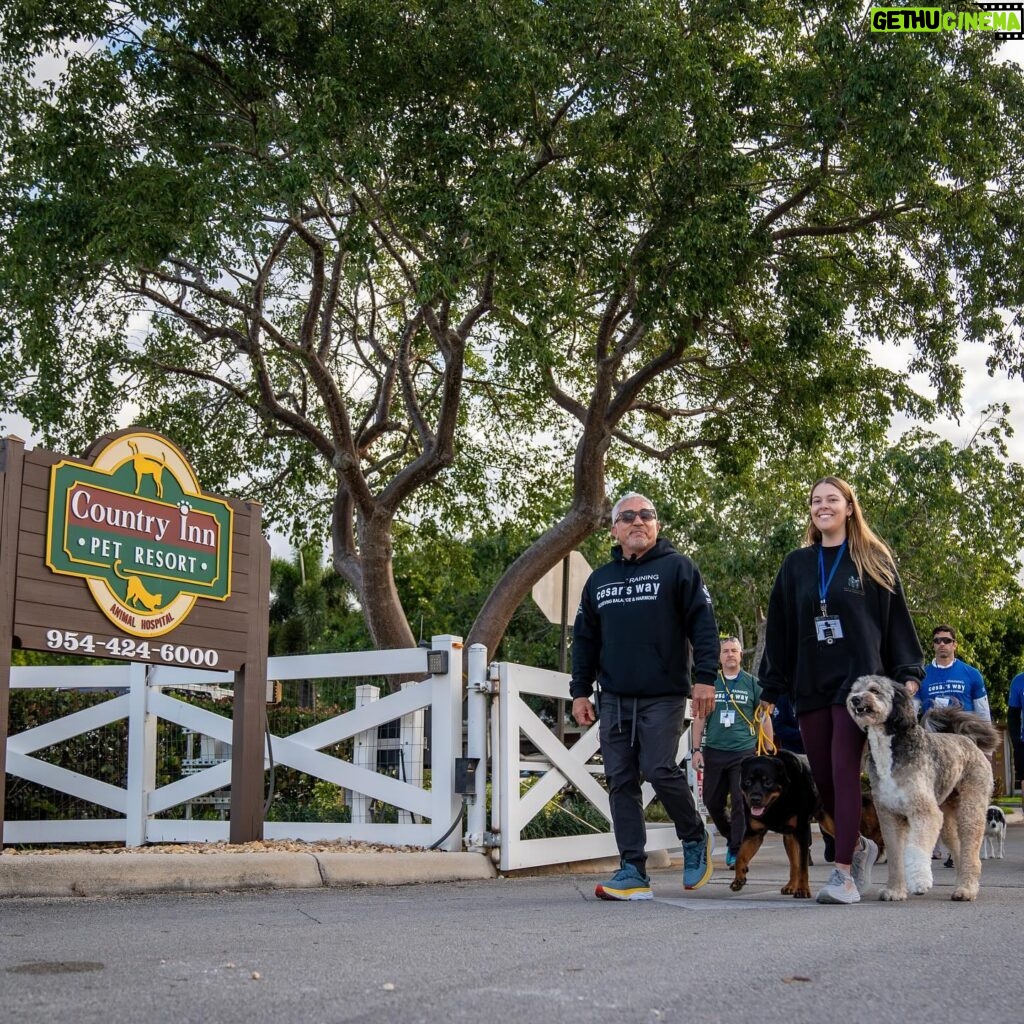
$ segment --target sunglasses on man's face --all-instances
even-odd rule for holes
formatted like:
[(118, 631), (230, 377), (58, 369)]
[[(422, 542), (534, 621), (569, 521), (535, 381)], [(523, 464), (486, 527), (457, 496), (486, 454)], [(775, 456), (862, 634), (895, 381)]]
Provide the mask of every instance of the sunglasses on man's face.
[(627, 524), (633, 523), (638, 516), (642, 522), (648, 523), (657, 519), (657, 512), (653, 509), (646, 508), (638, 510), (625, 510), (619, 513), (615, 520), (616, 523), (623, 522)]
[(955, 643), (955, 640), (951, 637), (933, 637), (933, 643), (936, 644), (947, 645)]

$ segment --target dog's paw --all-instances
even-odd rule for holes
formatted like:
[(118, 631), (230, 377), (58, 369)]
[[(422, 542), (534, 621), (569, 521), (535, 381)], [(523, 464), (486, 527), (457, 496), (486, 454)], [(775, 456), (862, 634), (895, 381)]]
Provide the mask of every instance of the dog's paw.
[(745, 884), (745, 879), (734, 878), (729, 887), (731, 891), (735, 892), (739, 892), (743, 888)]
[(900, 902), (907, 900), (907, 892), (905, 888), (892, 888), (886, 887), (879, 892), (879, 901)]
[(978, 886), (957, 886), (950, 897), (954, 901), (972, 901), (976, 900), (978, 893)]
[(809, 889), (801, 888), (797, 888), (795, 889), (784, 889), (782, 890), (784, 894), (791, 894), (794, 898), (801, 899), (810, 899), (812, 894)]
[(906, 888), (913, 895), (921, 895), (931, 890), (934, 883), (933, 874), (931, 870), (930, 862), (908, 865), (905, 875)]

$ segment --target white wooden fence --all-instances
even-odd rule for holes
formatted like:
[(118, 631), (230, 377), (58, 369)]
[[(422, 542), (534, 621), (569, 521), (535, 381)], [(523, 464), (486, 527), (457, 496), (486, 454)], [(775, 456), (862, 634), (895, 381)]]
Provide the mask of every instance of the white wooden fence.
[[(426, 649), (271, 658), (267, 678), (278, 681), (399, 675), (422, 679), (383, 697), (374, 687), (358, 686), (356, 708), (288, 736), (268, 735), (264, 766), (287, 766), (350, 791), (351, 823), (265, 822), (265, 839), (356, 840), (460, 850), (491, 851), (502, 871), (616, 855), (611, 826), (591, 834), (553, 838), (523, 839), (523, 831), (534, 818), (570, 787), (609, 820), (609, 800), (603, 785), (596, 724), (568, 747), (529, 705), (527, 697), (568, 698), (568, 675), (507, 663), (487, 663), (487, 650), (475, 644), (468, 656), (466, 759), (463, 755), (462, 642), (457, 636), (433, 637), (432, 650), (448, 655), (446, 671), (429, 674)], [(181, 701), (163, 690), (193, 686), (216, 687), (231, 683), (231, 674), (127, 663), (119, 666), (23, 667), (12, 668), (12, 689), (124, 689), (122, 696), (8, 737), (7, 773), (98, 805), (117, 816), (76, 820), (7, 820), (3, 838), (9, 844), (120, 842), (128, 844), (227, 841), (229, 822), (160, 816), (230, 786), (231, 761), (197, 766), (168, 784), (156, 787), (157, 719), (164, 719), (207, 739), (207, 747), (230, 747), (232, 719)], [(47, 747), (125, 718), (128, 724), (127, 784), (118, 786), (52, 764), (33, 755)], [(397, 721), (403, 771), (398, 779), (377, 770), (378, 726)], [(464, 834), (452, 827), (462, 811), (463, 795), (457, 792), (456, 760), (473, 765)], [(671, 825), (649, 822), (647, 850), (676, 849), (680, 844)], [(368, 812), (371, 800), (399, 808), (397, 823), (373, 823)], [(431, 769), (428, 786), (423, 773), (423, 717), (430, 710)], [(352, 737), (353, 759), (347, 762), (322, 750)], [(689, 757), (689, 732), (680, 743), (679, 761)], [(645, 806), (655, 797), (651, 786), (644, 785)]]
[[(395, 675), (423, 678), (379, 699), (362, 686), (362, 706), (289, 736), (268, 736), (265, 763), (288, 766), (353, 792), (352, 823), (266, 822), (263, 835), (268, 839), (348, 839), (459, 850), (463, 841), (457, 829), (443, 839), (462, 810), (461, 796), (455, 792), (455, 760), (462, 748), (462, 641), (456, 636), (433, 637), (432, 652), (440, 652), (446, 670), (428, 673), (428, 651), (423, 648), (269, 659), (268, 678), (275, 680), (321, 679)], [(8, 737), (6, 773), (98, 805), (118, 816), (78, 820), (6, 821), (4, 843), (123, 842), (130, 847), (150, 843), (218, 841), (228, 839), (228, 822), (159, 817), (168, 810), (230, 786), (231, 761), (215, 764), (156, 787), (157, 719), (164, 719), (225, 744), (231, 744), (231, 719), (180, 701), (162, 690), (189, 685), (217, 686), (231, 683), (231, 674), (138, 664), (112, 666), (13, 667), (11, 689), (63, 688), (128, 691), (103, 703)], [(126, 785), (116, 786), (32, 756), (42, 749), (123, 719), (128, 723), (128, 765)], [(378, 726), (400, 719), (405, 778), (395, 778), (376, 770), (375, 751)], [(422, 744), (415, 736), (430, 708), (431, 771), (429, 788), (423, 783)], [(372, 799), (399, 808), (398, 823), (368, 822), (367, 805)], [(321, 752), (324, 748), (355, 737), (352, 763)]]
[[(610, 822), (608, 793), (598, 782), (604, 767), (597, 758), (600, 737), (596, 723), (568, 748), (528, 704), (525, 697), (568, 698), (569, 675), (508, 663), (486, 664), (474, 647), (469, 654), (469, 692), (497, 695), (491, 703), (492, 796), (491, 833), (500, 845), (500, 869), (510, 870), (555, 863), (566, 863), (618, 855), (611, 829), (575, 836), (523, 839), (523, 829), (570, 785)], [(647, 851), (680, 848), (680, 843), (671, 824), (648, 822)], [(679, 761), (689, 757), (689, 730), (680, 741)], [(654, 790), (646, 783), (642, 789), (645, 807), (654, 799)], [(526, 758), (521, 753), (524, 739), (537, 752)], [(473, 835), (473, 814), (470, 810), (470, 831)]]

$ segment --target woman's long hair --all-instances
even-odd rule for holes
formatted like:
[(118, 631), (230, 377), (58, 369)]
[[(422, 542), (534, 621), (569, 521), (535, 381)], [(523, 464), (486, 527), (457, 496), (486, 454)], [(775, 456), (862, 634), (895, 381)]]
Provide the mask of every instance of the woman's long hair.
[[(847, 542), (851, 557), (862, 579), (868, 576), (890, 591), (895, 591), (896, 573), (893, 555), (884, 541), (874, 533), (867, 523), (853, 489), (846, 481), (834, 476), (824, 476), (813, 483), (808, 494), (808, 506), (816, 488), (823, 484), (834, 486), (851, 503), (852, 513), (847, 520)], [(803, 541), (804, 546), (820, 543), (822, 538), (820, 531), (809, 518)]]

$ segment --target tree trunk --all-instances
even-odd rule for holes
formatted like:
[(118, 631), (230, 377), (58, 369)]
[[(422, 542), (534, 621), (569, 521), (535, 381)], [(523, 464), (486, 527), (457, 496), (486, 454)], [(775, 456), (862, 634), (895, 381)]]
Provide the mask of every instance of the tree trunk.
[(574, 464), (574, 499), (566, 515), (536, 540), (505, 572), (490, 593), (471, 628), (466, 647), (478, 642), (486, 647), (489, 657), (493, 657), (514, 613), (538, 581), (607, 520), (608, 502), (605, 493), (605, 455), (611, 436), (599, 416), (591, 415), (578, 444)]
[(392, 515), (377, 508), (366, 517), (359, 515), (356, 534), (350, 529), (354, 505), (350, 501), (338, 499), (335, 503), (332, 530), (333, 541), (332, 562), (336, 572), (348, 581), (358, 596), (365, 621), (375, 649), (403, 649), (415, 647), (416, 641), (409, 624), (397, 590), (393, 574)]
[(391, 533), (393, 521), (391, 514), (376, 512), (367, 518), (360, 517), (357, 528), (359, 539), (359, 555), (362, 571), (360, 598), (365, 619), (375, 648), (379, 650), (416, 647), (416, 640), (407, 620), (396, 586), (393, 571), (393, 550)]
[(567, 556), (600, 525), (605, 515), (603, 504), (597, 508), (574, 505), (564, 518), (538, 538), (505, 572), (490, 593), (471, 628), (467, 644), (481, 643), (486, 647), (489, 656), (493, 656), (515, 611), (545, 573)]

